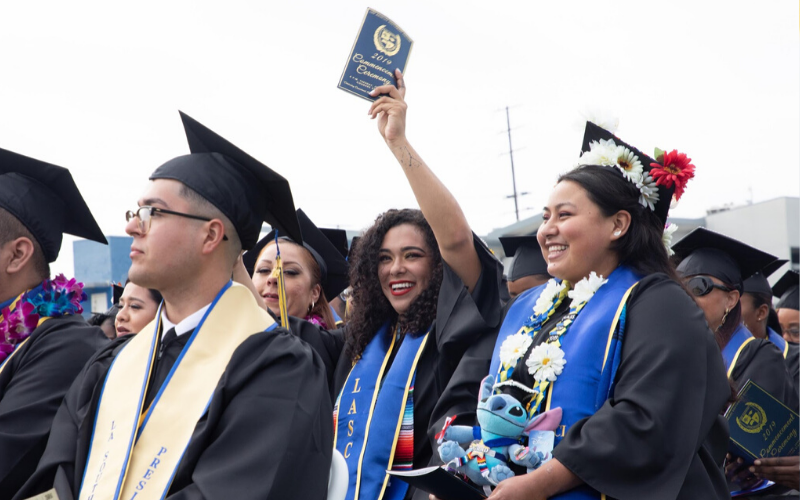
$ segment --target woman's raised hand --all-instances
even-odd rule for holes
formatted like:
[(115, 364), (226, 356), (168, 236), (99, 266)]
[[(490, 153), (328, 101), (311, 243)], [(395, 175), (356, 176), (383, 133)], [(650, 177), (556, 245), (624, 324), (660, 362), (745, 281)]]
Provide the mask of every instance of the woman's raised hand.
[(396, 68), (395, 73), (398, 86), (388, 85), (377, 87), (369, 94), (373, 96), (383, 95), (372, 104), (368, 113), (372, 119), (378, 118), (378, 127), (381, 134), (389, 146), (405, 140), (405, 122), (407, 106), (404, 100), (406, 89), (403, 76), (400, 70)]

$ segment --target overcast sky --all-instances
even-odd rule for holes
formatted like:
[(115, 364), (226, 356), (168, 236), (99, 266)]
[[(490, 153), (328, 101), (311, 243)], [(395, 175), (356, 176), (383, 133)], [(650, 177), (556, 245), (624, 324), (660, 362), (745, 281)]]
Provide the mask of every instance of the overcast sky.
[[(531, 193), (520, 200), (523, 218), (538, 212), (558, 174), (573, 166), (580, 149), (584, 115), (600, 112), (620, 118), (619, 137), (648, 153), (656, 147), (687, 152), (698, 170), (674, 216), (702, 216), (709, 207), (800, 193), (800, 51), (797, 1), (530, 1), (289, 1), (141, 1), (133, 2), (28, 1), (0, 3), (0, 147), (68, 167), (106, 235), (124, 234), (124, 211), (135, 206), (150, 171), (171, 158), (188, 152), (177, 109), (183, 110), (289, 179), (296, 203), (320, 226), (361, 229), (387, 208), (416, 206), (401, 170), (367, 116), (369, 103), (335, 88), (366, 7), (374, 7), (400, 25), (415, 42), (407, 70), (408, 136), (418, 151), (456, 196), (478, 234), (515, 222), (511, 186), (504, 106), (510, 106), (518, 190)], [(71, 240), (67, 239), (53, 271), (72, 272)]]

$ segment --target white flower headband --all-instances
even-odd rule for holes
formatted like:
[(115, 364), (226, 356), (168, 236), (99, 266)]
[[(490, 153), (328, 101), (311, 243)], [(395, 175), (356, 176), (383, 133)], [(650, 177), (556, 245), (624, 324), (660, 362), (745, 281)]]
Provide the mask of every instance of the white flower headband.
[(658, 188), (655, 181), (649, 172), (644, 172), (644, 168), (639, 158), (631, 150), (624, 146), (618, 145), (611, 139), (590, 142), (590, 151), (582, 153), (577, 166), (588, 165), (596, 165), (614, 167), (618, 168), (626, 180), (634, 184), (640, 193), (639, 202), (642, 206), (654, 211), (655, 205), (659, 200)]

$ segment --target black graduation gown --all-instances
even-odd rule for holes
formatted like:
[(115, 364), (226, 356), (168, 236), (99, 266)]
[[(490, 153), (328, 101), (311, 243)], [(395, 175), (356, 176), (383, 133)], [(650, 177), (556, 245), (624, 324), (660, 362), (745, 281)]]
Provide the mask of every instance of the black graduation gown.
[(789, 342), (787, 342), (789, 346), (785, 360), (786, 366), (793, 381), (796, 389), (800, 388), (800, 344)]
[(53, 419), (68, 389), (85, 364), (97, 350), (108, 344), (108, 340), (99, 328), (89, 326), (81, 316), (66, 316), (50, 319), (34, 330), (28, 340), (18, 350), (0, 373), (0, 499), (10, 499), (34, 471), (45, 448)]
[[(414, 393), (414, 444), (413, 469), (426, 467), (431, 460), (433, 452), (432, 443), (428, 438), (433, 410), (463, 354), (470, 345), (491, 334), (492, 330), (499, 322), (501, 309), (500, 294), (500, 284), (502, 276), (502, 265), (476, 236), (474, 242), (482, 267), (481, 275), (471, 295), (457, 274), (447, 264), (443, 262), (443, 278), (438, 300), (436, 318), (429, 340), (424, 348), (417, 365)], [(342, 353), (334, 375), (334, 397), (338, 396), (352, 367), (352, 358)], [(405, 498), (411, 498), (415, 492), (415, 488), (410, 488)], [(427, 492), (423, 498), (427, 499)]]
[[(593, 488), (617, 499), (692, 499), (729, 498), (722, 466), (728, 443), (727, 425), (720, 413), (726, 405), (730, 391), (721, 354), (700, 310), (679, 285), (661, 273), (644, 277), (631, 294), (627, 311), (627, 323), (614, 394), (594, 415), (578, 422), (567, 430), (564, 437), (554, 450), (554, 457)], [(473, 425), (480, 380), (488, 374), (495, 338), (473, 346), (466, 354), (437, 409), (440, 414), (459, 414), (456, 424)], [(569, 301), (565, 301), (538, 335), (511, 377), (531, 388), (534, 382), (524, 363), (534, 346), (545, 341), (549, 332), (568, 311)], [(513, 301), (504, 310), (504, 316)]]
[[(168, 499), (277, 499), (298, 498), (322, 500), (326, 499), (333, 436), (330, 404), (324, 364), (308, 345), (282, 327), (269, 332), (262, 332), (249, 337), (235, 351), (213, 394), (208, 410), (197, 424), (168, 494)], [(67, 395), (55, 418), (50, 441), (35, 473), (16, 497), (21, 500), (55, 486), (61, 500), (77, 498), (87, 457), (100, 390), (113, 359), (128, 340), (124, 336), (99, 352), (86, 366)], [(162, 382), (188, 337), (186, 333), (164, 347), (164, 353), (156, 364), (154, 378)], [(147, 393), (156, 392), (154, 383)]]
[(325, 366), (327, 378), (329, 385), (329, 391), (333, 393), (334, 373), (340, 356), (344, 346), (343, 330), (326, 331), (317, 325), (296, 317), (289, 316), (289, 328), (291, 332), (310, 345), (320, 357)]
[[(737, 390), (741, 389), (748, 380), (752, 380), (766, 391), (783, 402), (795, 411), (798, 411), (798, 397), (795, 387), (794, 378), (790, 375), (787, 363), (778, 347), (767, 339), (760, 339), (756, 338), (743, 347), (731, 374), (731, 378)], [(791, 344), (789, 354), (791, 356)]]

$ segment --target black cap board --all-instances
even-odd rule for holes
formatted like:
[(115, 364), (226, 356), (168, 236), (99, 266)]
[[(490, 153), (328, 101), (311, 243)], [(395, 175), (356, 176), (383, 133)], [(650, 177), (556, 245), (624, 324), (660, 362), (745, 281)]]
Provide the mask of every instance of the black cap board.
[(345, 259), (348, 257), (349, 249), (346, 230), (330, 228), (318, 228), (327, 238), (340, 252)]
[[(331, 241), (313, 223), (302, 210), (297, 209), (297, 217), (303, 236), (302, 246), (310, 252), (320, 269), (323, 290), (327, 299), (332, 299), (348, 286), (348, 263)], [(275, 240), (275, 232), (271, 231), (256, 244), (254, 248), (244, 254), (243, 259), (244, 264), (249, 273), (253, 275), (259, 255), (269, 242)], [(280, 236), (279, 232), (279, 240), (288, 240), (296, 243), (292, 238)]]
[[(656, 161), (636, 148), (626, 143), (607, 130), (591, 122), (586, 122), (582, 146), (582, 152), (589, 152), (591, 143), (596, 141), (605, 140), (613, 140), (614, 144), (626, 147), (638, 157), (642, 165), (644, 174), (650, 171), (652, 163), (656, 163)], [(664, 225), (666, 225), (671, 202), (675, 189), (675, 185), (669, 188), (663, 185), (658, 186), (659, 199), (655, 206), (654, 213), (657, 215)]]
[(796, 271), (792, 270), (788, 270), (778, 281), (772, 289), (774, 296), (780, 298), (774, 309), (784, 308), (789, 309), (800, 310), (800, 274)]
[(528, 235), (524, 236), (508, 236), (500, 237), (499, 240), (503, 248), (506, 257), (514, 257), (506, 273), (508, 281), (515, 281), (526, 276), (537, 275), (548, 275), (547, 268), (547, 264), (542, 254), (540, 246), (536, 235)]
[(244, 249), (248, 249), (257, 243), (263, 220), (280, 229), (281, 234), (301, 242), (302, 236), (295, 214), (294, 203), (288, 181), (281, 176), (228, 141), (187, 115), (180, 112), (191, 153), (171, 160), (158, 168), (151, 176), (150, 180), (165, 179), (177, 180), (193, 190), (220, 210), (233, 223)]
[(777, 260), (775, 256), (757, 249), (740, 241), (701, 227), (693, 230), (683, 238), (672, 246), (677, 258), (682, 260), (677, 267), (678, 273), (684, 276), (703, 275), (710, 275), (736, 287), (742, 291), (742, 281)]
[(112, 284), (113, 305), (118, 305), (120, 301), (124, 291), (125, 286), (121, 286), (116, 284)]
[(69, 171), (65, 168), (47, 163), (6, 150), (0, 149), (0, 207), (6, 210), (24, 225), (38, 242), (48, 263), (55, 261), (59, 253), (64, 233), (107, 244), (107, 241), (80, 193)]
[(772, 290), (767, 279), (771, 275), (779, 268), (789, 261), (785, 259), (779, 259), (768, 265), (744, 281), (743, 286), (743, 293), (756, 293), (772, 297)]

